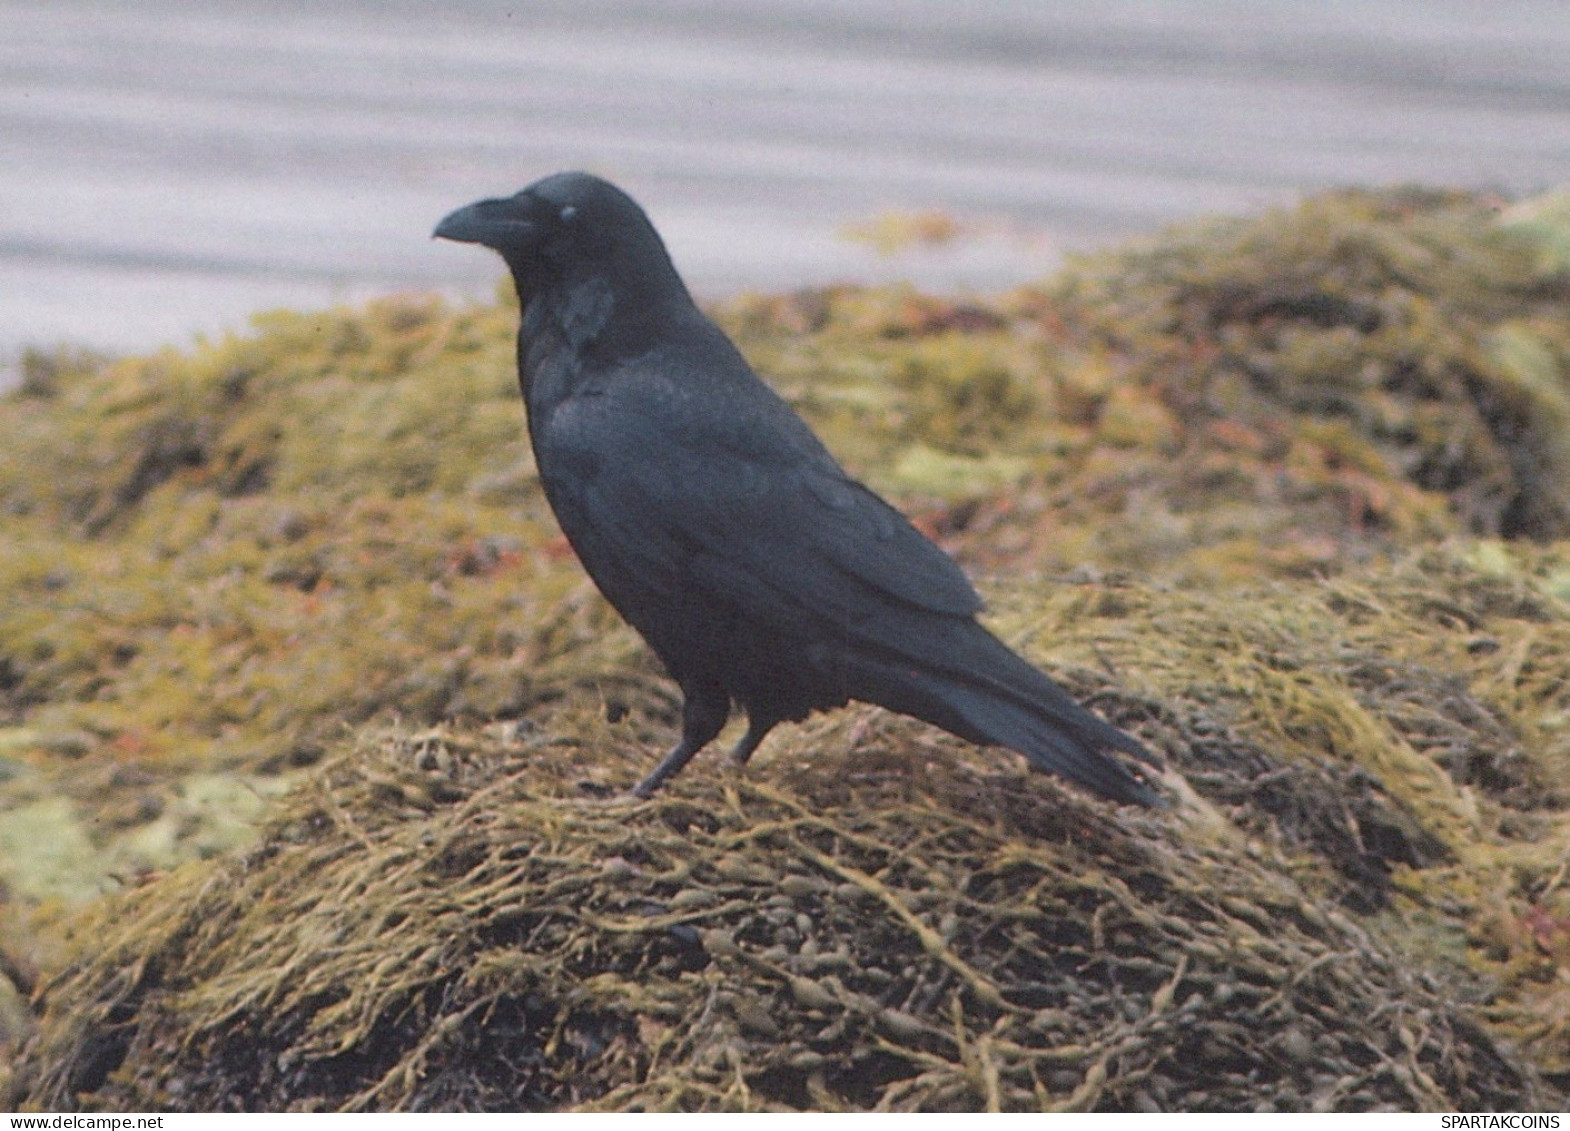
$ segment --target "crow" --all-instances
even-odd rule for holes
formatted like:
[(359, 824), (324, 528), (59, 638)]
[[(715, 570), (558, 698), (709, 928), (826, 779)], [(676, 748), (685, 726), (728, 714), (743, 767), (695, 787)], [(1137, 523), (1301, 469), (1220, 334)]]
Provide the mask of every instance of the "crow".
[(1086, 709), (976, 622), (983, 603), (957, 564), (884, 500), (847, 474), (800, 417), (759, 378), (726, 335), (697, 308), (646, 213), (622, 190), (590, 173), (566, 172), (544, 178), (510, 197), (481, 200), (445, 216), (433, 236), (495, 249), (511, 271), (522, 310), (516, 363), (542, 489), (565, 535), (599, 590), (654, 650), (684, 695), (680, 740), (633, 792), (646, 799), (722, 731), (734, 704), (745, 710), (749, 723), (731, 758), (743, 765), (774, 726), (858, 699), (915, 717), (974, 743), (1011, 748), (1033, 763), (1116, 801), (1161, 804), (1158, 795), (1106, 749), (1160, 765), (1142, 744)]

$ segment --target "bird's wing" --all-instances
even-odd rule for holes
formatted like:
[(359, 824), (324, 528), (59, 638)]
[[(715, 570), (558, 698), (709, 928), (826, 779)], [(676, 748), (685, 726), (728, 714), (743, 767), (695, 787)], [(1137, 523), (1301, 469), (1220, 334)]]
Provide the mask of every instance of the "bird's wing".
[[(713, 479), (698, 493), (677, 486), (689, 507), (684, 517), (703, 554), (787, 594), (794, 600), (846, 624), (875, 618), (884, 608), (914, 608), (967, 617), (981, 610), (981, 600), (956, 564), (886, 502), (836, 468), (805, 462), (784, 469), (745, 453), (731, 453), (723, 479)], [(697, 475), (704, 479), (709, 462), (706, 458)]]
[(958, 566), (881, 498), (848, 477), (795, 414), (760, 384), (692, 390), (679, 384), (646, 380), (581, 399), (557, 414), (544, 437), (563, 467), (577, 468), (557, 490), (573, 494), (568, 506), (582, 517), (582, 529), (566, 531), (614, 603), (619, 579), (634, 587), (690, 584), (696, 573), (716, 594), (766, 616), (790, 617), (809, 612), (876, 631), (877, 621), (897, 610), (920, 609), (968, 618), (983, 604)]

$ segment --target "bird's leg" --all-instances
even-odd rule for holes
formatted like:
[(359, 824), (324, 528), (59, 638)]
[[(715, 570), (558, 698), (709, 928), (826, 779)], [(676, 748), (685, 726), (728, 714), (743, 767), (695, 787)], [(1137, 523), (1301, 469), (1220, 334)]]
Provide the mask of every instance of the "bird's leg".
[(736, 767), (744, 766), (769, 732), (776, 724), (778, 720), (755, 712), (749, 715), (749, 724), (746, 732), (731, 751), (730, 760)]
[(695, 754), (712, 740), (723, 727), (728, 717), (730, 704), (728, 695), (724, 692), (696, 691), (684, 688), (683, 722), (681, 739), (648, 776), (633, 789), (634, 796), (647, 799), (668, 779), (678, 773)]

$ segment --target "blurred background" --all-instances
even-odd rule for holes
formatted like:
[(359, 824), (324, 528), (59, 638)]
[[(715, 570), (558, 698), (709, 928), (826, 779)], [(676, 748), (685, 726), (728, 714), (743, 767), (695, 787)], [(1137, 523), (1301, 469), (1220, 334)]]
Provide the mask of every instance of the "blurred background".
[(1091, 5), (1028, 0), (641, 0), (249, 2), (13, 0), (0, 3), (0, 357), (8, 372), (24, 346), (68, 342), (106, 351), (139, 350), (243, 326), (249, 312), (272, 306), (314, 307), (402, 288), (491, 295), (501, 270), (494, 258), (427, 238), (440, 215), (477, 197), (509, 193), (548, 171), (581, 166), (622, 182), (650, 211), (699, 294), (905, 277), (930, 290), (998, 289), (1049, 272), (1064, 253), (1205, 212), (1255, 210), (1325, 186), (1409, 181), (1527, 193), (1565, 181), (1570, 164), (1570, 5), (1554, 0), (1332, 0), (1309, 6), (1272, 0), (1105, 0)]

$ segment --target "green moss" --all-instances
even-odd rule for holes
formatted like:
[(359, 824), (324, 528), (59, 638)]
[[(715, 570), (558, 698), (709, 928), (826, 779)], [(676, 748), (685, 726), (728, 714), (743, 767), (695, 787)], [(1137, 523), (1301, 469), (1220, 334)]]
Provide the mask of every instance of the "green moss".
[(999, 455), (987, 457), (970, 457), (948, 453), (938, 448), (917, 444), (909, 447), (899, 456), (896, 464), (882, 479), (901, 494), (929, 496), (951, 501), (980, 497), (1007, 487), (1025, 475), (1030, 465), (1024, 458)]
[(1504, 210), (1500, 218), (1501, 228), (1534, 247), (1537, 253), (1537, 269), (1546, 277), (1570, 278), (1570, 191), (1559, 189), (1520, 202)]
[(4, 863), (0, 876), (14, 896), (26, 900), (63, 900), (67, 902), (85, 902), (106, 893), (113, 885), (106, 880), (104, 865), (68, 797), (49, 796), (6, 808), (0, 827), (0, 858)]

